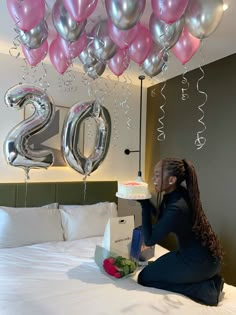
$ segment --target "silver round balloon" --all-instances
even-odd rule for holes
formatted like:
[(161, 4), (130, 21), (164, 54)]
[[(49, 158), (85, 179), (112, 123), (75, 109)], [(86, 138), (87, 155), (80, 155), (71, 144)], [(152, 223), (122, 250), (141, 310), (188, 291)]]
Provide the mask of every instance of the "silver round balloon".
[(63, 0), (56, 0), (52, 10), (52, 17), (53, 23), (57, 31), (60, 35), (64, 39), (69, 42), (73, 42), (79, 39), (80, 36), (84, 30), (86, 24), (86, 20), (80, 23), (78, 23), (70, 17), (70, 16), (63, 4)]
[[(90, 174), (97, 169), (102, 162), (105, 158), (107, 154), (109, 146), (111, 133), (111, 120), (110, 115), (107, 109), (95, 101), (83, 101), (72, 106), (67, 115), (64, 122), (62, 136), (62, 150), (65, 159), (69, 166), (81, 174), (86, 176)], [(91, 118), (95, 120), (97, 133), (96, 135), (96, 139), (93, 151), (88, 157), (85, 156), (79, 146), (78, 140), (81, 129), (84, 122), (87, 118)]]
[(33, 136), (40, 133), (46, 129), (54, 118), (54, 106), (52, 101), (45, 93), (42, 89), (34, 87), (33, 85), (17, 85), (8, 90), (5, 95), (5, 103), (11, 108), (20, 110), (29, 104), (33, 105), (35, 110), (31, 116), (13, 128), (8, 134), (4, 143), (4, 152), (6, 160), (10, 165), (23, 168), (28, 171), (31, 168), (46, 168), (53, 164), (54, 157), (51, 150), (34, 150), (29, 147), (29, 139)]
[(203, 39), (211, 35), (216, 29), (220, 23), (223, 17), (223, 4), (224, 4), (223, 0), (209, 0), (205, 1), (203, 0), (190, 0), (185, 15), (185, 22), (187, 27), (189, 31), (193, 36), (198, 38)]
[(16, 27), (15, 30), (19, 35), (20, 40), (22, 44), (23, 44), (29, 49), (36, 49), (40, 47), (47, 38), (48, 36), (48, 27), (47, 22), (43, 19), (36, 27), (32, 29), (27, 32), (25, 32), (22, 30)]
[(98, 61), (95, 55), (93, 43), (91, 41), (84, 50), (80, 53), (79, 58), (83, 65), (87, 65), (89, 67), (95, 65)]
[(115, 26), (121, 30), (127, 30), (133, 27), (140, 19), (144, 11), (146, 3), (146, 0), (105, 0), (105, 5), (107, 12), (108, 15), (112, 21)]
[(156, 76), (157, 75), (162, 72), (163, 68), (164, 67), (165, 67), (168, 61), (168, 56), (164, 49), (159, 46), (158, 44), (154, 44), (152, 50), (144, 61), (142, 67), (145, 73), (146, 74), (150, 77)]
[(86, 74), (91, 78), (95, 80), (96, 79), (102, 75), (105, 70), (106, 66), (106, 64), (105, 63), (101, 61), (97, 61), (96, 64), (95, 64), (91, 66), (86, 65), (88, 64), (84, 64), (83, 68)]
[(94, 37), (93, 41), (94, 51), (96, 58), (100, 60), (106, 61), (112, 58), (116, 53), (118, 49), (116, 45), (112, 40), (109, 35), (107, 23), (107, 20), (102, 20), (95, 25), (92, 31), (92, 36)]
[(154, 13), (152, 13), (149, 23), (149, 27), (151, 35), (155, 43), (159, 45), (163, 48), (168, 49), (172, 48), (176, 43), (178, 40), (182, 32), (184, 24), (184, 19), (183, 17), (174, 23), (170, 25), (162, 21), (156, 17)]

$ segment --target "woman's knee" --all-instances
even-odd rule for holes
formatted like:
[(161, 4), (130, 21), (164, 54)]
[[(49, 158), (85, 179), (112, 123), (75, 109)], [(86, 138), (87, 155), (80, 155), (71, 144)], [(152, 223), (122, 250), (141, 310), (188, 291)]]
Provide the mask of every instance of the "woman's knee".
[(153, 283), (156, 282), (158, 282), (157, 279), (155, 279), (154, 275), (145, 268), (139, 273), (138, 277), (137, 282), (141, 285), (149, 287), (153, 287)]
[(142, 270), (139, 274), (137, 280), (138, 284), (145, 286), (147, 286), (147, 280), (145, 276), (144, 270)]

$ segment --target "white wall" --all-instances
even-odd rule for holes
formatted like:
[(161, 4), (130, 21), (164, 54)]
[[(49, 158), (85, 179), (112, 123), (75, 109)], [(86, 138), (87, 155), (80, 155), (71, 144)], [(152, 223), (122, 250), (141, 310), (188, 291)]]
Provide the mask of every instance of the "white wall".
[[(91, 174), (87, 180), (93, 181), (104, 180), (113, 180), (124, 181), (136, 178), (138, 169), (138, 153), (133, 153), (128, 156), (123, 153), (125, 149), (138, 150), (139, 124), (139, 102), (140, 91), (139, 87), (130, 84), (127, 90), (128, 81), (126, 84), (106, 78), (99, 78), (98, 80), (91, 82), (89, 86), (92, 90), (92, 94), (102, 95), (102, 93), (107, 92), (103, 105), (109, 110), (111, 117), (113, 126), (109, 150), (105, 159), (98, 169)], [(0, 88), (1, 109), (0, 121), (1, 125), (0, 142), (0, 182), (24, 182), (25, 178), (24, 171), (20, 168), (14, 167), (6, 163), (3, 151), (3, 143), (9, 131), (18, 123), (23, 120), (23, 112), (10, 109), (5, 105), (4, 96), (7, 90), (13, 86), (23, 82), (23, 76), (28, 77), (24, 61), (18, 58), (7, 55), (0, 54), (0, 66), (2, 77)], [(55, 104), (69, 107), (80, 101), (91, 99), (88, 95), (88, 87), (82, 82), (84, 76), (75, 71), (75, 80), (71, 86), (77, 86), (77, 91), (66, 92), (64, 88), (59, 86), (59, 80), (62, 80), (63, 76), (59, 75), (51, 65), (46, 65), (46, 79), (50, 85), (48, 93), (53, 99)], [(82, 181), (84, 176), (69, 167), (51, 167), (47, 169), (34, 169), (30, 170), (30, 182), (51, 181)], [(142, 148), (145, 148), (146, 96), (146, 88), (143, 91), (143, 99)], [(40, 64), (37, 74), (25, 83), (32, 83), (32, 78), (40, 77), (43, 73)], [(127, 104), (122, 107), (119, 103), (128, 98), (128, 92), (130, 95)], [(142, 152), (142, 166), (144, 163), (144, 152)], [(127, 105), (129, 109), (126, 114)], [(129, 124), (132, 128), (127, 128)], [(144, 166), (142, 168), (144, 174)], [(130, 123), (128, 123), (130, 117)]]

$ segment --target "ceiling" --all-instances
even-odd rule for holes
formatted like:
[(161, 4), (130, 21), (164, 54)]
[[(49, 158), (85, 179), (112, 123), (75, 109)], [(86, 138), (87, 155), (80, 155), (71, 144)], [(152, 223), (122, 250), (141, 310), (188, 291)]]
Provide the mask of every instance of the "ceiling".
[[(236, 0), (224, 0), (225, 4), (227, 4), (228, 8), (224, 13), (223, 19), (218, 27), (213, 34), (203, 40), (200, 48), (198, 51), (186, 65), (186, 69), (183, 66), (175, 57), (172, 53), (170, 53), (167, 71), (151, 79), (146, 76), (146, 80), (144, 80), (144, 86), (149, 86), (161, 81), (174, 77), (184, 72), (185, 70), (189, 71), (202, 65), (210, 63), (232, 54), (236, 53), (236, 42), (235, 38), (236, 22)], [(0, 53), (9, 55), (9, 51), (13, 44), (13, 40), (16, 35), (14, 28), (14, 23), (9, 14), (6, 4), (7, 1), (0, 1), (0, 8), (1, 15), (0, 24)], [(138, 76), (143, 73), (143, 70), (132, 61), (129, 68), (125, 73), (131, 79), (132, 84), (139, 85), (140, 83)], [(98, 6), (91, 17), (92, 22), (91, 24), (106, 16), (106, 13), (104, 5), (104, 0), (99, 0)], [(148, 26), (149, 22), (149, 18), (152, 12), (151, 1), (147, 0), (145, 10), (141, 20), (142, 23)], [(55, 1), (53, 0), (47, 0), (48, 8), (52, 7)], [(83, 71), (79, 62), (77, 62), (77, 67), (79, 71)], [(55, 31), (51, 31), (52, 36), (56, 34)], [(106, 77), (107, 73), (106, 71), (102, 76)], [(48, 58), (46, 58), (45, 62), (50, 62)], [(53, 27), (49, 25), (49, 28), (53, 30)]]

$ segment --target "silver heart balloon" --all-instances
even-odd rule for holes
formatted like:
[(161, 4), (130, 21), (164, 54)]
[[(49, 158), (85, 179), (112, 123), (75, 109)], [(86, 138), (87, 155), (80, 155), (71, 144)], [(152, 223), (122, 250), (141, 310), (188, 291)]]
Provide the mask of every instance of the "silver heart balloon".
[(36, 27), (32, 29), (27, 32), (25, 32), (22, 30), (18, 28), (15, 28), (15, 30), (19, 35), (20, 40), (23, 45), (24, 45), (29, 49), (36, 49), (40, 47), (47, 38), (48, 36), (48, 27), (47, 22), (43, 19)]
[(94, 52), (97, 59), (105, 61), (108, 60), (113, 57), (116, 53), (118, 49), (116, 45), (112, 40), (109, 35), (107, 23), (107, 20), (102, 20), (95, 25), (92, 31), (92, 35), (94, 38), (93, 42), (94, 48)]
[(143, 63), (143, 65), (142, 66), (144, 71), (148, 76), (152, 77), (157, 75), (162, 72), (163, 68), (166, 64), (168, 60), (168, 58), (167, 54), (164, 50), (164, 49), (159, 46), (161, 45), (155, 44), (154, 44), (152, 49), (151, 51)]
[(163, 48), (168, 49), (172, 48), (176, 43), (178, 40), (182, 32), (184, 24), (184, 19), (183, 17), (174, 23), (172, 24), (168, 24), (160, 20), (152, 13), (152, 14), (150, 18), (149, 25), (150, 32), (155, 43), (159, 45)]
[(83, 67), (83, 68), (85, 72), (90, 78), (95, 79), (96, 79), (102, 75), (105, 70), (106, 66), (106, 64), (100, 61), (96, 61), (98, 62), (94, 65), (93, 66), (89, 66), (85, 64)]
[(193, 36), (198, 38), (203, 39), (207, 37), (213, 33), (216, 29), (221, 21), (223, 16), (223, 4), (224, 4), (223, 0), (206, 0), (208, 1), (200, 0), (190, 0), (186, 11), (185, 18), (185, 22), (187, 27), (189, 31)]
[(94, 47), (92, 42), (90, 42), (84, 50), (80, 53), (79, 58), (83, 65), (85, 65), (85, 64), (89, 67), (95, 65), (97, 62), (98, 61), (95, 55), (94, 51)]
[(86, 20), (80, 23), (78, 23), (70, 17), (70, 16), (63, 4), (62, 0), (57, 0), (54, 5), (52, 11), (52, 17), (53, 23), (57, 31), (60, 35), (64, 39), (69, 42), (73, 42), (79, 39), (80, 36), (84, 30), (87, 21)]
[(107, 12), (108, 15), (116, 27), (122, 30), (127, 30), (133, 27), (140, 19), (144, 11), (146, 3), (146, 0), (105, 0), (105, 5)]

